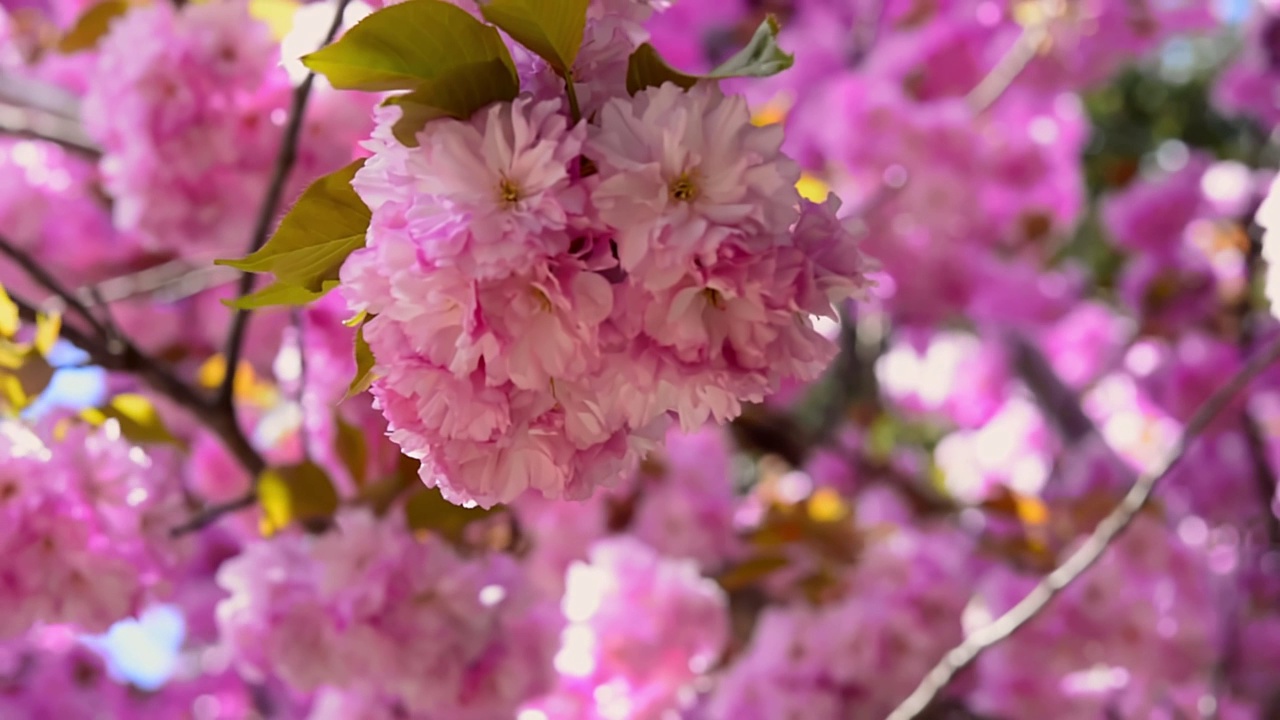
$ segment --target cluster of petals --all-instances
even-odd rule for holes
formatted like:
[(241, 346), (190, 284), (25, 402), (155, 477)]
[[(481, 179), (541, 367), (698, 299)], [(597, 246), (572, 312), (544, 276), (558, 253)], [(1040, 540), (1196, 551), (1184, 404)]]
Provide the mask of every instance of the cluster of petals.
[(183, 544), (168, 537), (168, 530), (181, 517), (182, 507), (178, 490), (165, 482), (172, 465), (164, 456), (154, 456), (122, 439), (113, 424), (100, 430), (77, 424), (60, 426), (51, 419), (32, 429), (14, 420), (0, 424), (0, 500), (0, 567), (6, 611), (0, 622), (0, 637), (14, 637), (37, 623), (70, 624), (87, 631), (101, 631), (138, 610), (145, 601), (165, 594), (169, 571), (179, 562)]
[[(1156, 717), (1162, 712), (1193, 713), (1202, 692), (1181, 695), (1180, 687), (1203, 690), (1220, 647), (1222, 619), (1218, 614), (1218, 598), (1204, 548), (1190, 546), (1158, 518), (1142, 515), (1100, 561), (1019, 632), (986, 653), (976, 662), (976, 685), (968, 700), (976, 712), (1017, 718), (1049, 705), (1055, 708), (1055, 716), (1070, 720), (1116, 715), (1122, 717)], [(1001, 613), (1029, 591), (1036, 579), (1002, 568), (986, 575), (980, 596), (989, 610)]]
[(717, 720), (767, 720), (794, 717), (837, 720), (884, 718), (944, 654), (962, 639), (961, 614), (970, 597), (972, 568), (967, 556), (971, 544), (956, 532), (901, 527), (870, 545), (845, 580), (846, 593), (820, 606), (801, 601), (770, 607), (761, 614), (749, 645), (723, 676), (710, 702), (708, 717)]
[(217, 581), (229, 595), (216, 608), (222, 642), (247, 680), (275, 676), (300, 693), (334, 687), (431, 717), (484, 720), (511, 715), (516, 706), (550, 688), (558, 624), (556, 609), (532, 594), (514, 558), (502, 555), (462, 558), (439, 537), (413, 538), (397, 523), (379, 519), (364, 509), (340, 513), (335, 531), (320, 536), (288, 535), (248, 543), (241, 554), (221, 566)]
[[(279, 64), (280, 50), (266, 24), (250, 16), (247, 2), (196, 3), (179, 9), (165, 3), (134, 7), (112, 23), (99, 48), (89, 73), (83, 112), (86, 130), (105, 150), (100, 164), (106, 191), (111, 195), (115, 226), (144, 250), (205, 260), (240, 252), (250, 237), (258, 207), (269, 183), (288, 110), (291, 89), (288, 76)], [(357, 134), (367, 131), (368, 99), (356, 99), (318, 88), (316, 102), (303, 130), (303, 148), (295, 175), (304, 180), (349, 162)]]
[(719, 586), (701, 575), (694, 561), (664, 557), (633, 537), (623, 535), (603, 539), (591, 546), (588, 561), (573, 564), (568, 570), (562, 606), (567, 622), (554, 663), (560, 677), (555, 691), (529, 704), (519, 716), (543, 720), (603, 720), (622, 717), (638, 720), (660, 720), (689, 705), (693, 681), (712, 667), (729, 639), (728, 601)]
[(531, 488), (550, 498), (581, 499), (627, 475), (642, 452), (652, 448), (672, 416), (687, 430), (737, 416), (744, 401), (760, 401), (788, 378), (814, 379), (835, 352), (832, 343), (813, 329), (813, 316), (833, 316), (832, 305), (861, 290), (866, 263), (835, 199), (821, 205), (802, 201), (794, 187), (799, 171), (779, 150), (781, 130), (752, 126), (745, 102), (705, 83), (689, 90), (669, 84), (607, 100), (591, 122), (573, 122), (564, 101), (527, 95), (483, 109), (468, 121), (434, 120), (417, 134), (418, 147), (404, 147), (390, 134), (398, 109), (380, 110), (368, 160), (352, 183), (373, 214), (366, 248), (352, 254), (342, 269), (343, 290), (351, 309), (371, 314), (363, 333), (378, 363), (373, 393), (403, 452), (422, 461), (422, 478), (454, 501), (490, 504), (509, 501)]

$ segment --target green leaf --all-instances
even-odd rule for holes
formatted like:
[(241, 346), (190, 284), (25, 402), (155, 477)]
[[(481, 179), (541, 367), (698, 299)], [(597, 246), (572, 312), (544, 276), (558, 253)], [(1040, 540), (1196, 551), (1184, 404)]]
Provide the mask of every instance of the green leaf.
[(646, 88), (659, 86), (666, 82), (672, 82), (685, 89), (692, 88), (699, 78), (676, 70), (667, 65), (652, 45), (645, 42), (633, 52), (629, 59), (626, 83), (628, 93), (633, 95)]
[(275, 304), (301, 304), (311, 293), (311, 299), (321, 296), (337, 285), (339, 270), (349, 254), (364, 245), (371, 213), (351, 186), (351, 180), (364, 161), (359, 159), (340, 170), (320, 178), (311, 184), (281, 222), (275, 233), (261, 249), (245, 258), (237, 260), (218, 260), (217, 264), (224, 265), (251, 272), (272, 272), (277, 282), (239, 302), (241, 306), (258, 307)]
[(357, 428), (344, 420), (341, 416), (335, 413), (336, 438), (335, 439), (336, 451), (357, 486), (362, 486), (366, 483), (369, 451), (364, 434)]
[(758, 28), (751, 39), (745, 47), (704, 77), (718, 79), (737, 77), (769, 77), (790, 68), (794, 63), (794, 55), (785, 52), (777, 45), (777, 35), (780, 28), (774, 16), (768, 16)]
[(416, 135), (429, 121), (444, 117), (465, 119), (490, 103), (513, 100), (519, 93), (518, 83), (500, 59), (491, 60), (458, 66), (423, 84), (409, 93), (390, 98), (383, 104), (400, 106), (403, 114), (393, 127), (393, 133), (400, 142), (410, 148), (418, 145)]
[(409, 496), (404, 507), (407, 526), (413, 531), (435, 533), (455, 544), (463, 544), (466, 527), (475, 521), (483, 519), (501, 511), (500, 507), (485, 509), (474, 507), (469, 508), (456, 505), (445, 500), (438, 489), (425, 487)]
[(672, 82), (686, 89), (691, 88), (700, 79), (722, 79), (736, 77), (764, 77), (776, 74), (791, 67), (794, 62), (794, 56), (783, 52), (777, 43), (778, 24), (771, 15), (763, 22), (745, 47), (718, 67), (704, 75), (693, 75), (671, 68), (650, 44), (644, 43), (634, 51), (629, 60), (627, 76), (627, 91), (634, 94), (646, 88), (659, 86), (666, 82)]
[(375, 358), (363, 334), (364, 324), (371, 318), (366, 318), (361, 324), (356, 335), (354, 347), (357, 369), (356, 374), (349, 386), (348, 390), (342, 401), (344, 401), (367, 390), (374, 379), (373, 373)]
[(489, 21), (507, 33), (514, 40), (543, 58), (563, 77), (568, 74), (582, 44), (589, 0), (492, 0), (481, 3), (481, 14)]
[(91, 6), (77, 18), (75, 24), (58, 40), (57, 49), (63, 53), (70, 54), (92, 49), (107, 33), (113, 20), (130, 10), (130, 4), (124, 0), (105, 0)]
[(464, 10), (439, 0), (411, 0), (390, 6), (371, 14), (348, 31), (336, 42), (304, 57), (302, 62), (310, 69), (325, 76), (335, 88), (373, 91), (412, 89), (457, 67), (497, 59), (505, 65), (514, 81), (517, 76), (514, 64), (497, 30), (477, 20)]
[(277, 306), (304, 306), (321, 297), (338, 284), (336, 280), (322, 281), (320, 291), (313, 291), (302, 286), (290, 285), (277, 281), (251, 294), (238, 298), (224, 300), (223, 304), (233, 309), (249, 310)]
[(101, 425), (109, 418), (113, 418), (118, 422), (122, 436), (136, 443), (169, 443), (181, 446), (184, 444), (169, 431), (149, 399), (141, 395), (129, 393), (116, 395), (104, 408), (89, 408), (81, 411), (80, 417), (92, 425)]
[(331, 518), (338, 508), (339, 500), (336, 490), (325, 471), (317, 465), (309, 461), (301, 464), (265, 470), (258, 478), (257, 492), (263, 513), (262, 530), (265, 535), (274, 534), (294, 522), (306, 524)]

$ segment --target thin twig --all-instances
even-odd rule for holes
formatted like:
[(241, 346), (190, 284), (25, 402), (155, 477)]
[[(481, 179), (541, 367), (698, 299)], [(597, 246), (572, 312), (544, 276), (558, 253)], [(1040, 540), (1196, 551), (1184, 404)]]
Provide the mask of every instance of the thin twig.
[(302, 308), (294, 307), (291, 312), (291, 321), (294, 331), (294, 339), (297, 355), (297, 386), (296, 401), (301, 419), (299, 429), (303, 460), (309, 462), (312, 458), (310, 436), (307, 423), (307, 415), (304, 404), (307, 390), (308, 366), (305, 344), (306, 335), (305, 328), (305, 316)]
[(0, 72), (0, 101), (13, 106), (37, 110), (78, 124), (80, 120), (80, 101), (75, 95), (56, 85), (30, 78)]
[(1205, 401), (1186, 425), (1180, 439), (1164, 460), (1153, 470), (1142, 475), (1116, 507), (1100, 522), (1092, 533), (1070, 557), (1040, 581), (1035, 588), (1012, 608), (992, 622), (972, 633), (959, 645), (952, 649), (925, 677), (914, 691), (888, 716), (887, 720), (910, 720), (920, 716), (962, 669), (966, 668), (986, 650), (1006, 639), (1038, 614), (1060, 593), (1092, 566), (1124, 531), (1147, 503), (1160, 480), (1178, 465), (1189, 448), (1202, 432), (1242, 389), (1280, 357), (1280, 338), (1253, 356), (1239, 372)]
[(169, 530), (172, 537), (177, 537), (206, 528), (225, 515), (252, 507), (257, 501), (257, 492), (252, 490), (234, 499), (223, 503), (208, 506), (194, 515), (189, 520)]
[(44, 110), (0, 102), (0, 133), (55, 143), (75, 153), (94, 159), (101, 157), (102, 151), (84, 131), (78, 122)]
[(980, 113), (991, 107), (1003, 94), (1034, 58), (1047, 35), (1050, 9), (1045, 2), (1039, 2), (1042, 16), (1035, 22), (1024, 26), (1021, 32), (1008, 51), (998, 60), (996, 64), (968, 94), (966, 100), (975, 114)]
[(77, 292), (90, 306), (114, 303), (140, 296), (149, 296), (157, 302), (172, 302), (233, 281), (240, 277), (239, 273), (231, 268), (213, 265), (194, 267), (187, 260), (173, 260), (145, 269), (108, 279), (93, 285), (80, 288)]
[[(36, 282), (55, 296), (59, 304), (69, 308), (80, 314), (98, 336), (105, 340), (110, 340), (111, 334), (79, 297), (64, 286), (47, 270), (43, 267), (28, 253), (20, 248), (6, 237), (0, 235), (0, 253), (11, 259)], [(46, 302), (46, 306), (51, 304)]]
[(1054, 371), (1046, 358), (1038, 349), (1019, 334), (1009, 333), (1005, 343), (1011, 358), (1013, 367), (1039, 405), (1041, 410), (1054, 426), (1061, 438), (1068, 447), (1075, 445), (1097, 432), (1093, 422), (1084, 411), (1076, 395), (1062, 381)]
[[(255, 227), (246, 255), (255, 252), (265, 244), (273, 226), (287, 180), (295, 161), (306, 108), (315, 79), (315, 72), (309, 72), (293, 93), (290, 114), (267, 194), (260, 208)], [(247, 310), (236, 310), (224, 353), (227, 368), (219, 394), (219, 402), (224, 405), (231, 405), (235, 379), (250, 315)], [(337, 7), (321, 47), (331, 43), (340, 29), (349, 0), (338, 0)], [(244, 297), (252, 290), (254, 275), (245, 271), (240, 278), (237, 296)]]
[[(248, 471), (256, 475), (266, 468), (266, 463), (244, 434), (232, 413), (220, 412), (208, 398), (170, 372), (165, 365), (145, 354), (124, 337), (113, 346), (102, 337), (90, 334), (74, 326), (64, 324), (60, 331), (65, 339), (88, 354), (92, 365), (108, 370), (133, 374), (158, 393), (184, 408), (219, 437), (225, 446)], [(35, 305), (18, 294), (10, 292), (10, 297), (19, 309), (20, 316), (28, 322), (34, 322), (40, 311)]]

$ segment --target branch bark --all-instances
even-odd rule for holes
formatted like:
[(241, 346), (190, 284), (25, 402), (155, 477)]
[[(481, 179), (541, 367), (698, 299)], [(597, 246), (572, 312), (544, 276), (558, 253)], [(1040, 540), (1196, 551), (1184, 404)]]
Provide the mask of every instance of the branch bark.
[[(289, 117), (267, 194), (260, 209), (246, 255), (255, 252), (265, 244), (274, 225), (286, 181), (296, 160), (297, 148), (307, 105), (315, 79), (315, 73), (310, 71), (293, 93)], [(224, 354), (227, 368), (218, 399), (221, 404), (227, 406), (231, 405), (235, 379), (250, 316), (249, 311), (237, 310), (228, 337)], [(349, 0), (339, 0), (331, 23), (320, 48), (330, 44), (338, 34)], [(252, 290), (254, 275), (247, 272), (241, 275), (237, 296), (244, 297)]]
[(1188, 449), (1204, 430), (1238, 393), (1280, 357), (1280, 339), (1276, 339), (1253, 356), (1240, 371), (1206, 400), (1187, 423), (1179, 440), (1158, 466), (1140, 477), (1121, 501), (1097, 526), (1093, 532), (1068, 559), (1042, 579), (1032, 591), (1008, 611), (992, 622), (972, 633), (959, 645), (952, 649), (925, 677), (913, 692), (888, 716), (887, 720), (912, 720), (922, 715), (960, 671), (972, 664), (983, 652), (1006, 639), (1037, 615), (1059, 594), (1091, 567), (1126, 529), (1150, 499), (1160, 481), (1179, 464)]

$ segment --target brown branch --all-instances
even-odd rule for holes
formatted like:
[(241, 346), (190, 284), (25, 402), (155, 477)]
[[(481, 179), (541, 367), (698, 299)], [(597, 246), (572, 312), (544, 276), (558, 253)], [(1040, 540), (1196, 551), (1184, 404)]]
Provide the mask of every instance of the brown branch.
[[(136, 376), (154, 391), (182, 407), (219, 437), (227, 449), (248, 471), (256, 476), (266, 467), (265, 461), (242, 431), (232, 409), (229, 413), (221, 410), (213, 401), (173, 374), (165, 365), (141, 351), (126, 338), (119, 336), (112, 339), (105, 335), (87, 332), (73, 325), (64, 324), (60, 332), (64, 338), (89, 355), (91, 364), (110, 371), (127, 373)], [(10, 293), (10, 297), (19, 309), (20, 316), (27, 322), (34, 322), (41, 311), (36, 305), (15, 293)]]
[(969, 635), (962, 643), (951, 650), (925, 677), (913, 692), (889, 715), (887, 720), (910, 720), (920, 717), (961, 670), (973, 663), (983, 652), (1009, 637), (1038, 614), (1060, 593), (1092, 566), (1127, 528), (1149, 500), (1160, 480), (1178, 465), (1189, 448), (1204, 430), (1238, 393), (1280, 357), (1280, 338), (1253, 356), (1240, 371), (1206, 400), (1187, 423), (1178, 442), (1157, 467), (1141, 476), (1121, 501), (1099, 524), (1079, 548), (1059, 566), (1043, 578), (1031, 592), (1000, 617)]
[(183, 523), (169, 530), (172, 537), (177, 537), (191, 533), (208, 527), (225, 515), (252, 507), (258, 500), (256, 491), (252, 490), (234, 499), (223, 503), (208, 506)]
[[(0, 253), (12, 260), (37, 283), (53, 294), (58, 304), (69, 308), (82, 316), (96, 334), (105, 340), (110, 339), (111, 335), (104, 324), (97, 318), (79, 297), (64, 286), (47, 270), (30, 255), (4, 236), (0, 235)], [(54, 304), (46, 301), (46, 307)], [(62, 306), (55, 309), (61, 310)]]
[[(293, 93), (289, 118), (266, 197), (260, 207), (254, 232), (245, 255), (255, 252), (265, 244), (275, 221), (286, 181), (295, 162), (306, 108), (315, 79), (315, 72), (309, 72)], [(250, 313), (245, 310), (236, 310), (224, 353), (226, 360), (226, 371), (217, 402), (225, 406), (231, 405), (235, 379), (247, 329)], [(350, 0), (340, 0), (321, 47), (330, 44), (340, 31), (345, 10)], [(238, 287), (238, 297), (245, 297), (253, 288), (254, 275), (245, 271), (241, 277)]]

